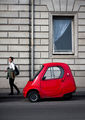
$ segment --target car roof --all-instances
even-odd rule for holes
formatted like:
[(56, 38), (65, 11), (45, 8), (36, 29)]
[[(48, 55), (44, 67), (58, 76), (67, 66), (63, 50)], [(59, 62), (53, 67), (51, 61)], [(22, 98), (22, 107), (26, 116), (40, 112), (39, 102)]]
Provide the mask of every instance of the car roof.
[(69, 66), (65, 63), (58, 62), (54, 62), (52, 63), (45, 63), (42, 65), (47, 66), (57, 66), (55, 65), (60, 66), (64, 66), (62, 67), (67, 66)]

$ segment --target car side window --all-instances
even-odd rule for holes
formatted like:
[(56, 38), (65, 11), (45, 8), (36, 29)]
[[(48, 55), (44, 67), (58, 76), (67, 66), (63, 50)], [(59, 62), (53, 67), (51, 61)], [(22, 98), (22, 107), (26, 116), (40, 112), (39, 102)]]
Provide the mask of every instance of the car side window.
[(49, 67), (46, 72), (44, 76), (45, 79), (55, 79), (62, 78), (64, 74), (64, 71), (62, 67), (58, 66), (56, 67)]

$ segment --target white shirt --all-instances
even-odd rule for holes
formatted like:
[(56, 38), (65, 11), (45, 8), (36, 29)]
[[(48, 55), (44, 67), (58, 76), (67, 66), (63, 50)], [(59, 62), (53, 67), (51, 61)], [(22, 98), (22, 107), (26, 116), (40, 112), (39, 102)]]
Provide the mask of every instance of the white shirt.
[(15, 65), (12, 61), (10, 64), (9, 62), (9, 68), (15, 70)]

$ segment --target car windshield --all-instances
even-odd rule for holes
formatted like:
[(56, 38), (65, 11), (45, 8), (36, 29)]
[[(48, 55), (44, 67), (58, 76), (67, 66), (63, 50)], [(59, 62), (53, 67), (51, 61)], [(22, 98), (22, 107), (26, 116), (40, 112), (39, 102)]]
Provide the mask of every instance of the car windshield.
[(34, 76), (30, 81), (33, 81), (39, 74), (43, 68), (44, 67), (43, 65), (40, 69)]

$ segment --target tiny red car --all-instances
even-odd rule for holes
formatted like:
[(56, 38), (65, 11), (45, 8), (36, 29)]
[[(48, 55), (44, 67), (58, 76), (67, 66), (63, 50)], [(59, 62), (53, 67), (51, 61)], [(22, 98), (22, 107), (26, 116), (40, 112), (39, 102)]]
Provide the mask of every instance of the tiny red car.
[(64, 63), (45, 63), (47, 64), (43, 64), (42, 67), (38, 73), (34, 76), (33, 80), (29, 81), (28, 82), (23, 90), (23, 93), (24, 97), (29, 99), (29, 101), (34, 102), (38, 101), (41, 98), (49, 98), (64, 97), (71, 97), (73, 92), (75, 92), (76, 88), (75, 82), (70, 69), (68, 65)]

